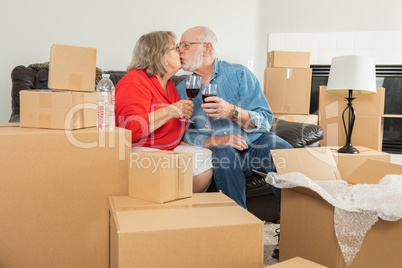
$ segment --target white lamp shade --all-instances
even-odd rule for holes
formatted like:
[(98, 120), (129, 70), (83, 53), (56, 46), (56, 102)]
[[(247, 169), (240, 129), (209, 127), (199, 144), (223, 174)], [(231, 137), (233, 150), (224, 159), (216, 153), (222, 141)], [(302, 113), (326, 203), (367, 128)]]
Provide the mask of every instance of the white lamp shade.
[(334, 93), (347, 94), (349, 90), (353, 90), (353, 94), (372, 94), (376, 93), (376, 83), (375, 62), (373, 58), (365, 56), (352, 55), (350, 56), (345, 56), (333, 57), (329, 77), (326, 90)]

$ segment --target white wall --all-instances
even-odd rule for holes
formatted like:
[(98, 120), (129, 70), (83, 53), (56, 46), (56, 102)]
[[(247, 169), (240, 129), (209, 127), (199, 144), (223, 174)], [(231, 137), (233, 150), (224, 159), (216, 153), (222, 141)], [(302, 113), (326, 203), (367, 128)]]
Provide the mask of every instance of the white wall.
[(174, 0), (150, 0), (146, 1), (134, 0), (117, 0), (113, 1), (99, 0), (23, 0), (19, 1), (9, 0), (1, 0), (0, 17), (0, 122), (8, 122), (11, 112), (11, 80), (10, 76), (12, 69), (18, 65), (45, 62), (49, 60), (51, 43), (91, 47), (97, 48), (97, 66), (104, 70), (124, 70), (131, 59), (132, 51), (135, 43), (142, 34), (157, 30), (171, 30), (175, 32), (179, 40), (182, 33), (188, 28), (199, 25), (205, 25), (214, 30), (218, 37), (221, 49), (219, 54), (219, 58), (236, 63), (246, 64), (248, 59), (254, 59), (257, 36), (257, 26), (258, 0), (244, 1), (240, 0), (224, 1), (208, 0), (196, 1)]
[(235, 63), (247, 64), (247, 60), (254, 60), (254, 72), (262, 84), (267, 52), (267, 37), (269, 33), (363, 31), (402, 30), (402, 21), (399, 14), (402, 9), (402, 0), (340, 0), (336, 1), (324, 0), (247, 0), (195, 0), (191, 1), (179, 0), (150, 0), (146, 1), (132, 0), (117, 0), (113, 1), (99, 0), (19, 0), (1, 0), (0, 17), (0, 122), (7, 122), (11, 113), (11, 84), (10, 73), (15, 66), (48, 61), (51, 43), (93, 47), (97, 48), (97, 66), (105, 70), (123, 70), (130, 60), (133, 47), (136, 41), (142, 34), (156, 30), (172, 30), (180, 37), (184, 30), (192, 26), (203, 25), (210, 27), (216, 32), (220, 43), (219, 58)]
[(309, 0), (305, 1), (293, 0), (274, 0), (266, 1), (262, 0), (260, 3), (261, 23), (261, 34), (265, 35), (264, 46), (258, 46), (257, 53), (264, 62), (260, 62), (260, 66), (256, 67), (258, 77), (263, 77), (263, 73), (266, 62), (266, 57), (265, 55), (268, 50), (267, 34), (274, 33), (310, 33), (348, 32), (381, 31), (393, 31), (402, 30), (401, 9), (402, 11), (402, 1), (396, 0), (339, 0), (335, 1), (327, 0)]
[(374, 59), (376, 64), (393, 64), (397, 65), (402, 63), (402, 31), (365, 31), (353, 32), (350, 31), (346, 32), (331, 32), (279, 33), (270, 33), (268, 36), (268, 50), (299, 51), (306, 51), (310, 52), (310, 64), (322, 64), (326, 65), (331, 64), (333, 58), (337, 56), (356, 55), (368, 56)]

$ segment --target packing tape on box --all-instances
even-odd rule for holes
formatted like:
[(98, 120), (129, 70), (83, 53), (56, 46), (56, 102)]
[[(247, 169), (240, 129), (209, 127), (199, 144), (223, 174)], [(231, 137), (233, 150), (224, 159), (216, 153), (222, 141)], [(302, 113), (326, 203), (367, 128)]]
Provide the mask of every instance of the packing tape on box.
[(367, 232), (380, 218), (386, 221), (399, 221), (402, 217), (402, 175), (387, 175), (377, 184), (362, 184), (352, 185), (343, 180), (335, 181), (313, 181), (301, 173), (296, 172), (292, 172), (282, 175), (271, 172), (266, 177), (266, 182), (279, 188), (284, 188), (305, 187), (319, 194), (322, 198), (335, 207), (334, 219), (336, 236), (347, 267), (352, 263), (356, 255), (360, 249), (364, 238)]
[(38, 122), (40, 126), (50, 126), (52, 122), (52, 113), (51, 109), (53, 105), (52, 100), (52, 92), (50, 91), (41, 91), (40, 90), (41, 94), (39, 94), (39, 107), (40, 109), (38, 117)]
[(46, 108), (52, 108), (52, 92), (50, 91), (40, 91), (39, 98), (39, 106), (41, 109)]
[(181, 169), (183, 169), (183, 165), (180, 165), (180, 160), (183, 160), (184, 162), (184, 159), (178, 155), (177, 158), (178, 164), (177, 162), (178, 170), (177, 168), (178, 174), (178, 178), (177, 183), (178, 181), (176, 197), (179, 198), (184, 197), (185, 185), (184, 187), (185, 181), (184, 170)]
[(286, 73), (287, 79), (290, 79), (291, 78), (293, 73), (293, 69), (291, 68), (287, 68), (287, 75)]

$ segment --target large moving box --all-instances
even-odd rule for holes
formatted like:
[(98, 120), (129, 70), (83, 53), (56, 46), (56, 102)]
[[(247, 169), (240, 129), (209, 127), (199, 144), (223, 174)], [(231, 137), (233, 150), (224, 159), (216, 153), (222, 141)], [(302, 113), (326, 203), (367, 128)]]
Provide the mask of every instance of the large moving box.
[(312, 73), (312, 69), (308, 68), (277, 68), (267, 67), (265, 70), (265, 86), (264, 93), (273, 112), (280, 114), (309, 114), (310, 106), (311, 85)]
[(125, 196), (110, 197), (111, 268), (142, 267), (146, 268), (153, 267), (189, 267), (193, 268), (200, 267), (237, 267), (241, 268), (248, 267), (263, 267), (263, 249), (264, 223), (246, 210), (239, 206), (232, 200), (221, 193), (205, 193), (201, 194), (195, 194), (190, 198), (183, 199), (163, 204), (159, 204)]
[(184, 153), (165, 151), (159, 151), (155, 152), (135, 152), (130, 154), (129, 187), (129, 196), (135, 198), (142, 199), (159, 203), (163, 203), (187, 197), (191, 197), (193, 189), (193, 155), (190, 153)]
[[(372, 116), (356, 115), (351, 141), (354, 147), (358, 146), (362, 146), (370, 148), (375, 150), (382, 151), (383, 134), (383, 130), (384, 122), (382, 117), (378, 116)], [(343, 147), (346, 143), (346, 136), (343, 123), (342, 117), (335, 116), (329, 115), (319, 115), (322, 116), (319, 124), (323, 129), (325, 134), (323, 140), (321, 141), (323, 146), (338, 146)]]
[(20, 93), (20, 101), (21, 105), (20, 112), (21, 116), (20, 121), (20, 127), (28, 127), (71, 130), (96, 126), (97, 114), (97, 96), (95, 92), (54, 91), (52, 90), (22, 90)]
[(23, 128), (10, 124), (1, 124), (0, 129), (0, 174), (0, 267), (14, 268), (27, 267), (97, 267), (109, 268), (109, 211), (108, 198), (112, 195), (128, 195), (128, 164), (131, 145), (131, 135), (129, 131), (118, 128), (114, 131), (98, 134), (97, 128), (92, 128), (70, 131)]
[[(385, 89), (381, 87), (377, 87), (377, 94), (365, 95), (358, 95), (354, 96), (353, 105), (356, 115), (354, 126), (351, 139), (353, 146), (363, 146), (380, 151), (382, 150), (383, 130), (383, 121), (384, 107)], [(343, 146), (346, 142), (346, 137), (342, 117), (342, 111), (347, 107), (346, 95), (330, 93), (326, 91), (326, 86), (321, 86), (319, 98), (319, 124), (323, 129), (325, 134), (321, 145), (330, 146)], [(346, 112), (345, 118), (347, 124), (348, 115)]]
[[(346, 267), (335, 232), (334, 215), (334, 207), (324, 200), (316, 193), (311, 190), (301, 187), (282, 189), (281, 218), (280, 262), (298, 256), (329, 267)], [(331, 152), (326, 146), (319, 148), (306, 148), (286, 150), (275, 150), (275, 163), (279, 174), (284, 174), (290, 172), (300, 172), (315, 181), (343, 179), (352, 184), (364, 183), (375, 184), (387, 174), (402, 174), (402, 166), (373, 160), (368, 160), (356, 168), (352, 174), (345, 178), (340, 176)], [(379, 219), (365, 235), (362, 246), (360, 250), (349, 267), (400, 267), (402, 260), (400, 253), (402, 249), (402, 220), (393, 222)]]
[[(357, 115), (372, 116), (381, 116), (384, 114), (384, 110), (385, 88), (381, 87), (377, 87), (377, 94), (358, 95), (354, 95), (353, 106)], [(319, 103), (319, 112), (321, 116), (321, 114), (338, 115), (342, 115), (343, 110), (347, 107), (348, 101), (345, 99), (348, 95), (332, 93), (326, 91), (327, 86), (320, 86)]]
[(73, 46), (56, 44), (52, 44), (49, 67), (48, 87), (52, 89), (78, 91), (95, 91), (96, 61), (96, 48), (92, 48)]
[(274, 114), (298, 114), (305, 115), (309, 114), (310, 106), (310, 102), (312, 71), (310, 68), (310, 52), (276, 51), (269, 51), (267, 58), (267, 67), (265, 70), (265, 80), (264, 93)]

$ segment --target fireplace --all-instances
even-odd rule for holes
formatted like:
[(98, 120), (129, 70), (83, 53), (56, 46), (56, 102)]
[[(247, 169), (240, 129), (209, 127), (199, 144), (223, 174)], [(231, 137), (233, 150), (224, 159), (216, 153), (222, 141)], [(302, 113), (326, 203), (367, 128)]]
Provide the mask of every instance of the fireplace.
[[(384, 120), (383, 145), (383, 152), (402, 154), (402, 65), (377, 65), (376, 67), (377, 87), (385, 87), (385, 93), (384, 114), (394, 116), (396, 117), (385, 117)], [(311, 65), (312, 71), (312, 81), (311, 92), (310, 113), (313, 114), (318, 114), (319, 92), (319, 87), (327, 84), (330, 69), (330, 65)]]

